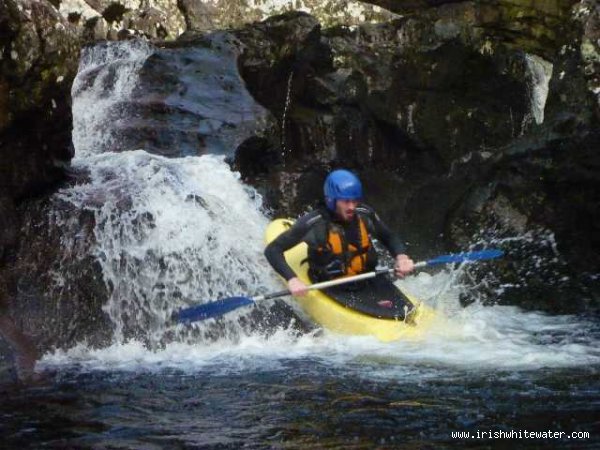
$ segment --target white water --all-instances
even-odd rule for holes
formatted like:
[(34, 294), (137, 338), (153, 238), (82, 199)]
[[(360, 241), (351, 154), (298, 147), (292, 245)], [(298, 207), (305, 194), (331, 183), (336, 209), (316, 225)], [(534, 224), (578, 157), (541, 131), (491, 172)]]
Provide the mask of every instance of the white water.
[[(132, 63), (123, 63), (115, 75), (115, 89), (108, 92), (98, 85), (104, 74), (86, 88), (78, 77), (74, 86), (74, 142), (76, 146), (75, 166), (90, 171), (90, 182), (63, 191), (58, 195), (79, 207), (93, 211), (96, 220), (95, 235), (98, 245), (91, 251), (97, 256), (106, 283), (112, 293), (105, 309), (114, 323), (114, 343), (106, 349), (92, 349), (83, 344), (69, 350), (50, 353), (43, 358), (41, 368), (76, 366), (84, 370), (155, 371), (170, 367), (192, 373), (207, 368), (219, 372), (276, 370), (284, 367), (289, 360), (311, 359), (327, 365), (355, 370), (371, 378), (402, 378), (420, 373), (427, 367), (528, 370), (537, 368), (582, 366), (600, 363), (597, 339), (590, 333), (593, 325), (579, 318), (524, 312), (514, 307), (484, 307), (476, 303), (466, 308), (460, 307), (459, 298), (462, 288), (456, 281), (458, 272), (448, 271), (431, 276), (423, 272), (400, 283), (410, 292), (437, 310), (440, 320), (430, 332), (417, 339), (384, 344), (372, 338), (339, 336), (328, 333), (299, 334), (295, 331), (283, 329), (268, 333), (242, 331), (236, 319), (251, 308), (228, 315), (220, 325), (234, 331), (215, 341), (196, 331), (204, 326), (168, 328), (163, 324), (173, 310), (194, 301), (274, 290), (280, 287), (262, 256), (262, 234), (268, 220), (261, 211), (261, 198), (246, 186), (221, 158), (212, 156), (171, 159), (151, 155), (142, 150), (114, 153), (101, 150), (117, 145), (110, 132), (112, 111), (117, 96), (130, 96), (135, 85), (135, 68), (148, 52), (120, 48), (119, 56), (131, 50)], [(92, 58), (82, 66), (82, 77), (98, 62)], [(133, 328), (136, 332), (127, 338), (126, 330)], [(164, 344), (163, 338), (170, 333), (171, 340)], [(106, 51), (97, 58), (106, 60)]]
[[(329, 333), (298, 336), (296, 331), (282, 329), (270, 334), (237, 332), (216, 341), (186, 335), (158, 350), (150, 350), (139, 341), (125, 342), (120, 335), (120, 324), (133, 314), (133, 319), (143, 322), (145, 317), (155, 318), (155, 339), (159, 340), (165, 330), (156, 325), (175, 308), (192, 299), (207, 299), (279, 288), (262, 255), (262, 234), (267, 221), (260, 209), (260, 199), (240, 181), (222, 160), (212, 157), (169, 160), (138, 151), (117, 155), (103, 155), (94, 159), (92, 183), (65, 193), (74, 201), (89, 205), (94, 197), (98, 200), (97, 252), (107, 281), (116, 286), (106, 308), (116, 325), (116, 342), (110, 347), (96, 351), (82, 345), (65, 352), (59, 351), (45, 356), (42, 366), (51, 367), (76, 365), (86, 370), (154, 371), (170, 368), (193, 372), (207, 368), (218, 372), (275, 370), (285, 366), (285, 361), (309, 358), (337, 367), (369, 364), (369, 377), (394, 378), (404, 376), (408, 366), (526, 370), (547, 367), (583, 366), (600, 363), (600, 354), (595, 337), (585, 334), (593, 325), (571, 316), (551, 316), (504, 306), (484, 307), (476, 303), (466, 308), (460, 307), (459, 298), (462, 288), (456, 281), (457, 273), (450, 270), (433, 275), (421, 273), (402, 282), (401, 286), (439, 311), (440, 321), (428, 334), (415, 340), (385, 344), (372, 338), (339, 336)], [(132, 204), (130, 210), (118, 216), (113, 209), (125, 189)], [(155, 218), (152, 227), (140, 229), (136, 222), (146, 212)], [(252, 309), (247, 308), (226, 317), (227, 326), (237, 328), (236, 318)], [(201, 204), (185, 199), (191, 194), (203, 198)], [(153, 289), (159, 281), (164, 287), (159, 292)], [(164, 266), (156, 262), (159, 254)]]
[(124, 342), (133, 336), (152, 344), (160, 344), (167, 333), (182, 338), (189, 333), (165, 325), (174, 310), (194, 302), (268, 289), (274, 283), (272, 275), (266, 276), (266, 263), (262, 258), (262, 234), (268, 220), (260, 213), (261, 200), (254, 190), (241, 184), (237, 173), (232, 172), (222, 157), (212, 155), (172, 159), (150, 154), (145, 151), (121, 148), (114, 128), (129, 117), (123, 105), (134, 96), (140, 68), (153, 51), (153, 47), (144, 41), (133, 41), (101, 44), (87, 49), (82, 55), (78, 73), (73, 85), (73, 140), (76, 152), (73, 165), (79, 172), (89, 172), (89, 182), (58, 192), (61, 199), (94, 213), (96, 248), (91, 249), (101, 266), (104, 280), (111, 295), (104, 308), (114, 325), (114, 342)]
[(61, 351), (46, 355), (41, 366), (46, 368), (75, 367), (82, 371), (111, 371), (154, 372), (170, 369), (193, 373), (209, 370), (212, 374), (223, 374), (285, 370), (290, 361), (306, 361), (306, 371), (311, 372), (316, 364), (338, 368), (372, 380), (402, 379), (407, 382), (418, 382), (426, 378), (439, 376), (451, 369), (474, 371), (498, 370), (521, 371), (549, 368), (580, 367), (600, 364), (600, 351), (597, 347), (597, 338), (588, 333), (593, 329), (594, 324), (572, 316), (552, 316), (535, 312), (525, 312), (516, 307), (499, 306), (487, 307), (476, 304), (463, 308), (459, 306), (458, 298), (461, 288), (452, 282), (455, 274), (449, 270), (432, 276), (424, 272), (399, 283), (430, 305), (437, 305), (440, 317), (437, 325), (426, 334), (416, 339), (387, 343), (382, 343), (371, 337), (350, 337), (319, 331), (299, 336), (295, 331), (281, 329), (270, 335), (260, 333), (244, 334), (211, 342), (194, 343), (186, 342), (172, 343), (157, 351), (151, 351), (139, 342), (120, 343), (101, 350), (91, 350), (82, 345), (65, 352)]
[(139, 150), (115, 154), (109, 153), (77, 160), (74, 165), (90, 169), (91, 182), (61, 192), (60, 196), (79, 207), (93, 210), (96, 219), (95, 234), (98, 246), (93, 250), (101, 265), (104, 278), (112, 293), (105, 309), (115, 326), (115, 339), (123, 342), (125, 325), (136, 324), (144, 330), (145, 337), (157, 343), (165, 331), (164, 324), (174, 310), (189, 303), (268, 288), (269, 279), (262, 256), (262, 234), (268, 220), (260, 213), (260, 197), (239, 182), (238, 177), (220, 157), (211, 156), (168, 159)]
[[(432, 331), (416, 340), (382, 343), (373, 338), (341, 336), (326, 332), (301, 335), (282, 329), (267, 337), (261, 333), (247, 334), (240, 337), (199, 344), (173, 343), (158, 351), (149, 351), (141, 343), (116, 344), (103, 350), (89, 350), (84, 345), (67, 351), (46, 355), (43, 362), (44, 367), (78, 366), (81, 370), (159, 371), (166, 368), (177, 369), (188, 373), (209, 370), (213, 373), (231, 373), (282, 370), (290, 360), (312, 360), (307, 365), (307, 371), (314, 362), (359, 373), (369, 378), (393, 379), (404, 378), (408, 371), (418, 379), (432, 368), (440, 370), (458, 368), (478, 371), (496, 369), (525, 370), (596, 365), (600, 363), (600, 353), (593, 338), (584, 331), (593, 325), (571, 316), (550, 316), (534, 312), (526, 313), (515, 307), (486, 307), (472, 305), (444, 318)], [(422, 274), (405, 283), (415, 290), (430, 294), (447, 284), (449, 272), (432, 276)], [(446, 294), (445, 303), (457, 302), (454, 291)]]
[(73, 143), (76, 150), (76, 157), (80, 158), (101, 153), (110, 149), (120, 151), (118, 139), (115, 135), (119, 122), (128, 119), (122, 105), (133, 95), (139, 72), (147, 58), (152, 54), (154, 47), (144, 39), (119, 42), (108, 42), (83, 49), (77, 75), (72, 85), (73, 111)]
[(541, 124), (544, 120), (544, 112), (549, 90), (549, 84), (552, 77), (553, 69), (553, 64), (536, 55), (526, 54), (525, 58), (529, 75), (529, 82), (530, 98), (531, 112), (537, 125)]

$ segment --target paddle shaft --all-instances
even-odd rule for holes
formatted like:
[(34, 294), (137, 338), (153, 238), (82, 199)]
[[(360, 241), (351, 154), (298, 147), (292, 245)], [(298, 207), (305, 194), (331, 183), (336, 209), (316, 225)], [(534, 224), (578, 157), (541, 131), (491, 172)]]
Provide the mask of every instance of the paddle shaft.
[[(222, 316), (227, 313), (241, 307), (253, 304), (257, 301), (265, 300), (290, 295), (289, 290), (283, 290), (274, 293), (258, 296), (253, 298), (245, 297), (232, 297), (202, 304), (183, 309), (176, 313), (176, 319), (180, 322), (189, 322)], [(497, 258), (503, 255), (502, 251), (495, 249), (450, 255), (443, 255), (427, 261), (416, 263), (413, 267), (418, 268), (432, 265), (445, 264), (461, 262), (472, 262), (480, 260), (492, 259)], [(306, 290), (324, 289), (330, 287), (368, 279), (384, 274), (393, 273), (396, 269), (383, 268), (368, 273), (327, 281), (306, 286)]]
[[(307, 290), (317, 290), (350, 283), (370, 279), (383, 274), (393, 273), (396, 270), (393, 268), (385, 268), (366, 273), (317, 283), (307, 286)], [(290, 291), (287, 289), (264, 295), (258, 296), (252, 298), (253, 301), (259, 301), (276, 298), (288, 295), (290, 295)], [(426, 266), (428, 262), (425, 261), (419, 262), (414, 265), (415, 269)]]

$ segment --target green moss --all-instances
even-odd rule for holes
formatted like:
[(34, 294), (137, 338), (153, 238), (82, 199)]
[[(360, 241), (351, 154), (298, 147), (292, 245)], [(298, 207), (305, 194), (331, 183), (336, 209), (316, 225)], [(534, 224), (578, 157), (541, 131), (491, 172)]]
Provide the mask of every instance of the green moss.
[(580, 48), (582, 58), (587, 62), (600, 62), (600, 54), (598, 50), (590, 40), (586, 36), (582, 42)]

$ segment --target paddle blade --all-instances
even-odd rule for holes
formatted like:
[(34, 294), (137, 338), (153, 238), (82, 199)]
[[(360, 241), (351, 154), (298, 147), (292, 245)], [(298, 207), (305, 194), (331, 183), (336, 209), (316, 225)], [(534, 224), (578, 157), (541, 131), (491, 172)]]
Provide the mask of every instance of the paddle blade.
[(503, 256), (504, 252), (498, 249), (489, 249), (487, 250), (479, 251), (462, 253), (446, 255), (443, 255), (427, 261), (427, 265), (455, 263), (484, 260), (494, 259)]
[(218, 317), (241, 307), (250, 305), (255, 303), (252, 299), (247, 297), (231, 297), (187, 308), (182, 309), (174, 314), (174, 318), (181, 323), (186, 323)]

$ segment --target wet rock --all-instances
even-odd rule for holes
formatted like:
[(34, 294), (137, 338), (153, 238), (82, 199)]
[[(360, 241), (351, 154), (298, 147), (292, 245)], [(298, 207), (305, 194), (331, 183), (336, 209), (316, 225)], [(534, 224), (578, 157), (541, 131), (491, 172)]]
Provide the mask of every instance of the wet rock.
[[(0, 339), (4, 339), (11, 347), (8, 353), (12, 353), (17, 378), (23, 382), (27, 382), (32, 381), (35, 377), (34, 371), (36, 363), (39, 358), (39, 354), (33, 342), (27, 335), (22, 333), (15, 325), (12, 319), (7, 315), (0, 315)], [(0, 379), (3, 377), (0, 374)]]
[(13, 359), (14, 359), (13, 353), (14, 353), (12, 349), (4, 339), (0, 337), (0, 386), (6, 383), (7, 384), (11, 382), (15, 379)]
[[(523, 134), (545, 135), (551, 128), (566, 127), (567, 118), (547, 115), (544, 127), (544, 111), (556, 99), (548, 96), (554, 64), (539, 56), (500, 42), (493, 45), (480, 35), (464, 35), (465, 22), (455, 34), (440, 30), (439, 20), (412, 17), (407, 20), (372, 26), (366, 25), (353, 30), (341, 28), (322, 33), (306, 18), (282, 16), (281, 24), (265, 21), (262, 37), (242, 32), (239, 37), (261, 53), (259, 59), (248, 50), (241, 60), (244, 76), (256, 98), (282, 116), (285, 104), (291, 104), (287, 130), (299, 143), (328, 148), (351, 149), (348, 153), (358, 156), (366, 148), (380, 148), (385, 133), (376, 121), (402, 132), (406, 139), (421, 148), (433, 148), (448, 167), (456, 160), (475, 150), (495, 150), (511, 143)], [(340, 129), (337, 133), (340, 137), (350, 135), (351, 142), (335, 142), (336, 137), (322, 132), (333, 119)], [(282, 34), (287, 55), (278, 55), (276, 48), (282, 44), (277, 34), (277, 28), (287, 29), (287, 34)], [(572, 127), (590, 119), (573, 108)], [(269, 61), (269, 67), (253, 68), (256, 60)], [(298, 34), (297, 28), (311, 34), (310, 40)], [(577, 90), (581, 75), (570, 78)], [(288, 82), (291, 76), (291, 101), (287, 101)], [(265, 44), (263, 38), (270, 39), (275, 47)], [(306, 154), (308, 149), (302, 147), (297, 153)], [(292, 66), (286, 72), (280, 66)], [(303, 43), (302, 49), (293, 43)]]
[[(80, 74), (74, 86), (75, 108), (82, 113), (81, 119), (75, 123), (77, 145), (81, 154), (98, 153), (109, 151), (124, 151), (141, 148), (153, 153), (171, 157), (197, 155), (207, 152), (229, 155), (245, 140), (261, 133), (270, 119), (269, 113), (249, 94), (239, 73), (237, 63), (239, 44), (231, 33), (217, 32), (209, 35), (187, 35), (178, 42), (156, 46), (138, 40), (125, 43), (100, 43), (85, 49), (84, 58), (90, 61), (90, 67)], [(90, 122), (95, 122), (92, 129), (79, 129)], [(94, 113), (94, 119), (83, 116)]]
[(95, 255), (89, 253), (94, 237), (93, 232), (94, 220), (90, 213), (82, 210), (77, 211), (67, 204), (56, 200), (39, 199), (18, 208), (22, 219), (19, 243), (11, 256), (5, 259), (6, 264), (2, 274), (4, 299), (18, 328), (32, 338), (38, 351), (42, 353), (53, 348), (67, 348), (84, 341), (94, 347), (109, 344), (112, 334), (112, 325), (101, 308), (107, 299), (106, 287)]
[[(412, 22), (401, 22), (377, 26), (365, 26), (353, 31), (345, 29), (330, 30), (323, 33), (311, 17), (301, 14), (291, 14), (266, 21), (260, 26), (247, 28), (236, 33), (247, 46), (240, 60), (243, 75), (255, 97), (282, 119), (288, 105), (288, 121), (283, 124), (285, 132), (281, 139), (286, 152), (326, 162), (337, 159), (351, 160), (350, 164), (397, 164), (406, 157), (394, 141), (400, 140), (408, 146), (432, 149), (438, 153), (438, 159), (449, 166), (453, 160), (471, 151), (475, 147), (500, 146), (512, 141), (530, 107), (525, 76), (526, 67), (524, 54), (500, 54), (494, 58), (483, 55), (455, 40), (420, 45), (421, 37), (415, 37), (416, 44), (404, 43), (396, 36), (413, 32), (423, 37), (430, 32), (423, 23), (417, 33)], [(508, 93), (521, 93), (513, 96), (512, 104), (504, 101)]]
[(293, 98), (301, 95), (308, 72), (314, 73), (315, 66), (327, 72), (332, 70), (330, 51), (329, 47), (320, 43), (321, 34), (320, 25), (314, 17), (302, 12), (293, 12), (279, 16), (275, 16), (261, 23), (245, 27), (234, 34), (244, 43), (240, 60), (241, 73), (254, 97), (264, 105), (268, 106), (270, 110), (278, 112), (278, 118), (282, 115), (285, 107), (288, 90), (288, 83), (290, 76), (296, 76), (291, 86)]
[(18, 239), (18, 222), (13, 200), (9, 196), (0, 197), (0, 261), (3, 261), (10, 251), (10, 250), (16, 246)]
[(54, 7), (46, 1), (34, 2), (5, 0), (0, 3), (0, 34), (2, 38), (2, 57), (0, 61), (0, 172), (0, 208), (3, 214), (3, 229), (0, 233), (0, 255), (5, 254), (15, 243), (15, 237), (18, 233), (18, 216), (13, 207), (23, 198), (42, 193), (64, 178), (64, 169), (72, 157), (70, 93), (70, 85), (77, 68), (78, 52), (78, 42), (75, 34), (68, 22), (61, 18)]
[[(492, 286), (510, 286), (492, 297), (502, 302), (510, 301), (534, 309), (544, 309), (556, 312), (574, 312), (598, 308), (598, 294), (600, 287), (596, 273), (600, 264), (597, 249), (599, 245), (598, 208), (598, 160), (595, 149), (600, 145), (600, 138), (597, 134), (578, 139), (552, 142), (552, 147), (529, 154), (510, 155), (492, 165), (488, 175), (475, 183), (448, 218), (446, 234), (450, 241), (463, 248), (479, 240), (493, 246), (502, 246), (507, 252), (506, 261), (499, 263), (495, 279), (486, 283)], [(479, 272), (475, 278), (487, 279), (489, 273)]]

